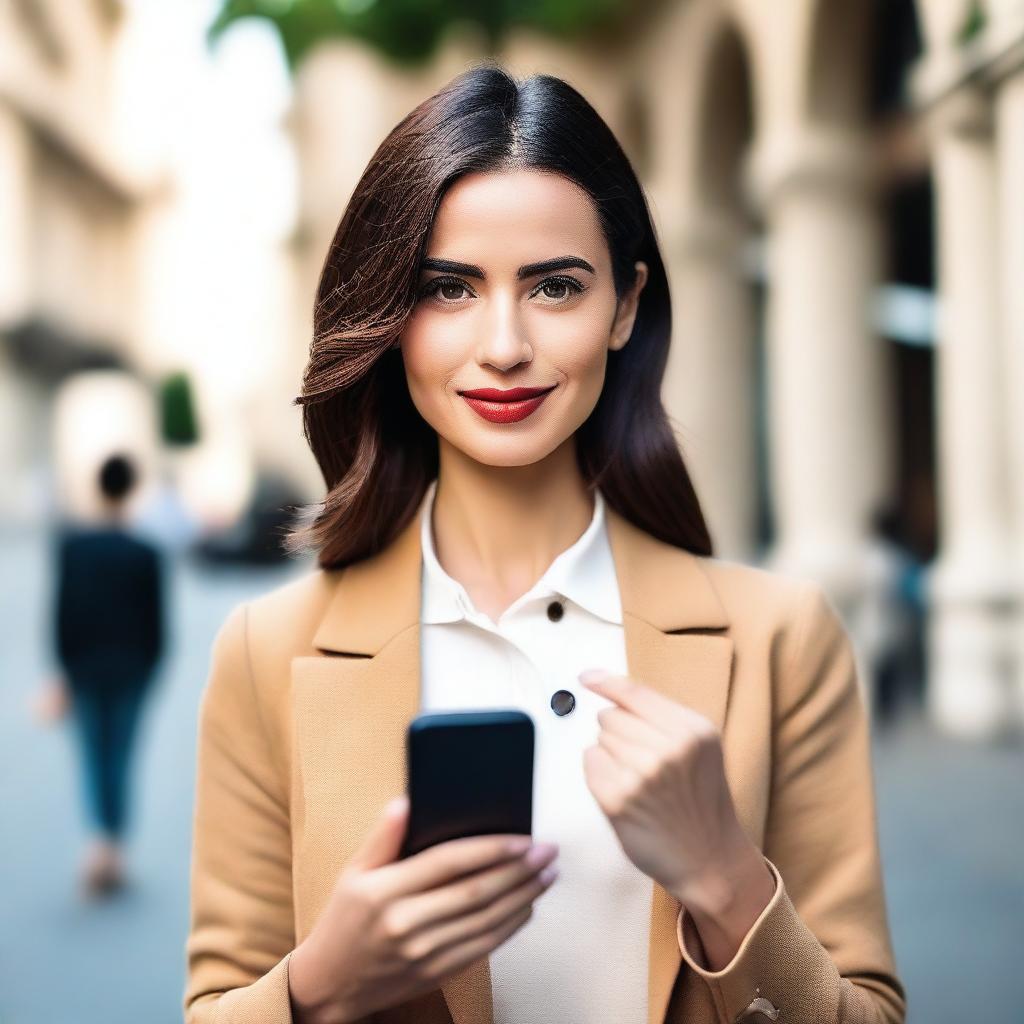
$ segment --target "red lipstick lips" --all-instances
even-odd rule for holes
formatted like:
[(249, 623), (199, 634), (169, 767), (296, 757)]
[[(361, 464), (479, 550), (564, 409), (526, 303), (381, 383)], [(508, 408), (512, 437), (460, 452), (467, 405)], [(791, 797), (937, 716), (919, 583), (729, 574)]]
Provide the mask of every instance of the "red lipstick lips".
[(547, 388), (538, 388), (518, 387), (504, 390), (493, 388), (474, 389), (458, 392), (480, 416), (491, 422), (501, 423), (514, 422), (524, 419), (536, 410), (555, 386)]

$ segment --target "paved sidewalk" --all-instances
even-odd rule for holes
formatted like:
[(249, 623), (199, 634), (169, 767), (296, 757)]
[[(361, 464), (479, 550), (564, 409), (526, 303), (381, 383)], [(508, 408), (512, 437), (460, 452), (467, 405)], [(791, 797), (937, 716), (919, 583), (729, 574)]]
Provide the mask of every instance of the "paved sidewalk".
[(0, 1024), (180, 1024), (184, 976), (184, 943), (188, 922), (188, 873), (194, 776), (196, 714), (215, 632), (236, 602), (277, 585), (306, 566), (294, 564), (275, 570), (229, 569), (212, 573), (179, 562), (173, 572), (172, 648), (141, 721), (136, 756), (128, 857), (135, 888), (111, 903), (88, 906), (78, 900), (76, 874), (86, 833), (75, 749), (67, 723), (43, 732), (32, 722), (25, 703), (47, 667), (43, 613), (47, 599), (46, 559), (40, 545), (25, 537), (0, 542), (0, 564), (4, 566), (0, 595), (4, 671), (0, 697), (0, 802), (5, 812), (0, 835), (0, 874), (5, 888), (0, 904)]
[[(129, 857), (137, 885), (129, 895), (106, 906), (86, 907), (76, 901), (75, 876), (84, 831), (71, 738), (66, 727), (41, 732), (29, 719), (25, 703), (46, 668), (43, 613), (48, 583), (44, 549), (33, 537), (0, 538), (0, 621), (3, 625), (3, 674), (0, 689), (0, 804), (5, 812), (0, 835), (0, 1024), (178, 1024), (181, 1019), (196, 712), (215, 631), (235, 603), (309, 569), (307, 563), (273, 570), (210, 573), (185, 564), (176, 566), (173, 585), (175, 646), (141, 726)], [(887, 896), (899, 970), (908, 986), (911, 1024), (960, 1024), (977, 1021), (1024, 1021), (1016, 979), (1024, 929), (1024, 747), (979, 747), (936, 737), (920, 718), (904, 718), (894, 730), (875, 731), (876, 775)]]

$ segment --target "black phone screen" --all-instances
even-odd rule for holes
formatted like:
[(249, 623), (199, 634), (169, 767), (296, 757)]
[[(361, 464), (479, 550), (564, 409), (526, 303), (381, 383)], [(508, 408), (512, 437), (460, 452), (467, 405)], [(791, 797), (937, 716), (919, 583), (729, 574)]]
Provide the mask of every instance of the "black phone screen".
[(400, 858), (407, 857), (435, 844), (459, 837), (499, 833), (531, 834), (534, 757), (534, 722), (528, 714), (517, 709), (422, 713), (412, 720), (407, 731), (407, 787), (410, 805), (409, 823)]

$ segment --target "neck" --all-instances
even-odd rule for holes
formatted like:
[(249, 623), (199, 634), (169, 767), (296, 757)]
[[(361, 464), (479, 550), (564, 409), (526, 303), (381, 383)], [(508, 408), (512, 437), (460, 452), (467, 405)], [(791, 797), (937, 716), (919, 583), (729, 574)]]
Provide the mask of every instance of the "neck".
[(575, 439), (571, 437), (546, 458), (528, 466), (502, 467), (482, 465), (440, 439), (438, 484), (431, 518), (436, 556), (445, 571), (464, 586), (478, 607), (501, 611), (535, 584), (558, 554), (570, 547), (585, 531), (593, 516), (594, 502), (576, 462)]

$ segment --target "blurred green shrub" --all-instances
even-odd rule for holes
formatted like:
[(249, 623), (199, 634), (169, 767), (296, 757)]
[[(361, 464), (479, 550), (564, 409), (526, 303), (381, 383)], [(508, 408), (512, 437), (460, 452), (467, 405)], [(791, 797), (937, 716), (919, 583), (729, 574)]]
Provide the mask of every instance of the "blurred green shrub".
[(349, 37), (360, 39), (398, 63), (412, 64), (428, 60), (449, 25), (467, 21), (483, 29), (492, 52), (496, 50), (504, 34), (514, 25), (527, 26), (566, 40), (592, 30), (614, 30), (615, 23), (640, 16), (646, 0), (569, 0), (223, 0), (207, 34), (213, 44), (234, 22), (247, 17), (265, 18), (278, 29), (289, 63), (293, 68), (317, 41), (332, 37)]
[(986, 11), (980, 0), (972, 0), (961, 25), (956, 34), (956, 42), (961, 45), (965, 45), (980, 35), (986, 26), (987, 20)]
[(159, 402), (162, 438), (166, 444), (174, 446), (184, 446), (196, 443), (200, 439), (190, 379), (185, 372), (176, 372), (162, 379), (159, 386)]

